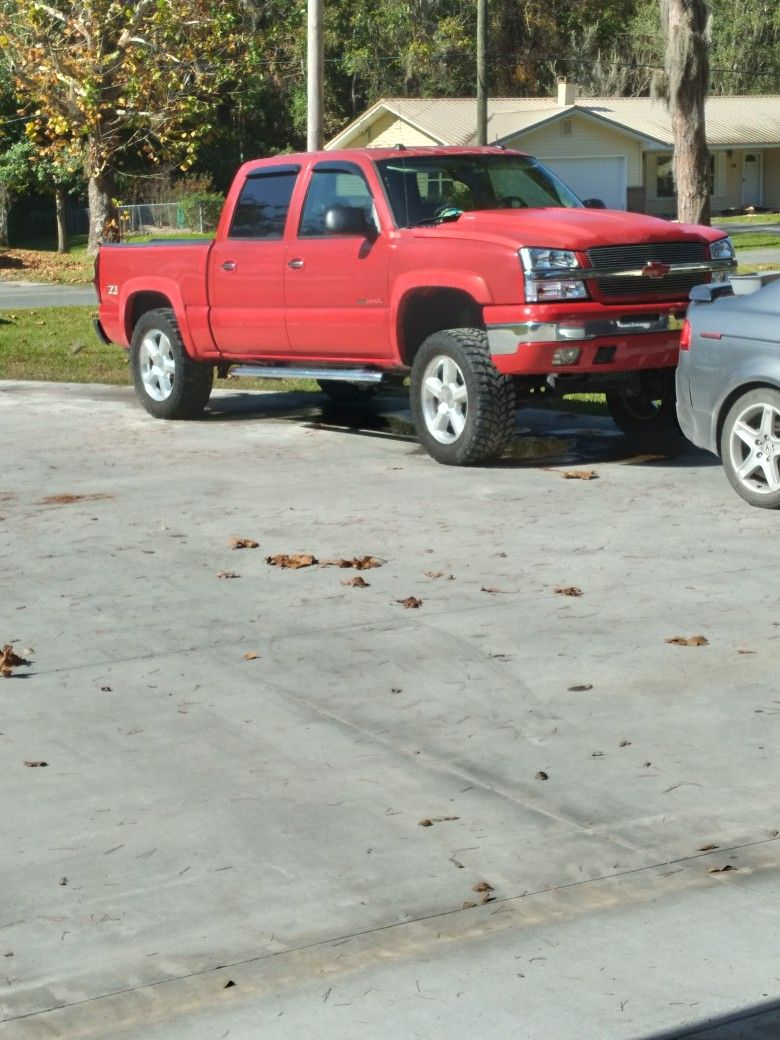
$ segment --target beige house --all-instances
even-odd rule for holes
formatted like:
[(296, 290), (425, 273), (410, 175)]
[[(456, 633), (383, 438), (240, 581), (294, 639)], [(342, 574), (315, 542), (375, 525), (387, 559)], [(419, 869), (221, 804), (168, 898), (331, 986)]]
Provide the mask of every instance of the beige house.
[[(671, 169), (672, 136), (670, 115), (665, 103), (647, 98), (576, 98), (573, 84), (560, 82), (557, 98), (490, 98), (488, 113), (488, 141), (531, 153), (558, 174), (582, 198), (599, 197), (610, 207), (673, 217), (677, 210)], [(780, 210), (780, 95), (710, 97), (706, 104), (706, 126), (711, 159), (711, 212), (751, 205)], [(380, 100), (327, 144), (326, 148), (474, 144), (476, 136), (476, 101), (472, 98), (393, 98)]]

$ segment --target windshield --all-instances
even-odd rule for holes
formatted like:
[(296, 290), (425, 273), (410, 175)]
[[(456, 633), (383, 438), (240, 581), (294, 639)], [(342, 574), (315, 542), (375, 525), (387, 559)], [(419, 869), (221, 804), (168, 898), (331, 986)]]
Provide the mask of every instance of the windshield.
[(399, 157), (376, 162), (397, 226), (406, 227), (456, 218), (463, 211), (546, 207), (581, 207), (582, 203), (556, 176), (531, 157), (508, 154), (472, 154), (444, 155)]

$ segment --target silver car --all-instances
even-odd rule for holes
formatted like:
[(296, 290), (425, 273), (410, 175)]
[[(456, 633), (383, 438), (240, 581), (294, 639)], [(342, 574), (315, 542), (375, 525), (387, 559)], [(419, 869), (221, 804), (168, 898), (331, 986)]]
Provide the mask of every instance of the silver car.
[(740, 496), (755, 507), (780, 508), (780, 271), (765, 274), (736, 277), (729, 282), (698, 286), (691, 290), (687, 317), (682, 330), (680, 355), (676, 378), (678, 420), (685, 436), (693, 443), (720, 456), (729, 481)]

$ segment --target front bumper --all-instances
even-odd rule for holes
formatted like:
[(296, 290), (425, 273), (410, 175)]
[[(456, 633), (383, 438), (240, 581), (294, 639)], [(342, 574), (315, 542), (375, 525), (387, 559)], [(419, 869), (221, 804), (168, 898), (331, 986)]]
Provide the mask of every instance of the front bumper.
[(592, 307), (564, 312), (550, 308), (514, 308), (488, 308), (484, 314), (491, 359), (501, 374), (514, 375), (586, 374), (610, 371), (615, 372), (676, 366), (678, 357), (680, 328), (684, 305), (645, 307)]

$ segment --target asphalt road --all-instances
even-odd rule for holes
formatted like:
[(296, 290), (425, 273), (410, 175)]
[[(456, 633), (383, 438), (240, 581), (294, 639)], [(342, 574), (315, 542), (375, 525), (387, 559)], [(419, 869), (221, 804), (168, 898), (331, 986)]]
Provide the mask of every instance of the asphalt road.
[(30, 282), (8, 282), (0, 280), (0, 310), (33, 309), (47, 307), (57, 307), (97, 305), (95, 290), (92, 286), (64, 286)]
[[(606, 420), (555, 413), (523, 413), (509, 457), (493, 467), (462, 470), (436, 466), (407, 434), (406, 415), (386, 407), (377, 415), (324, 411), (318, 397), (222, 391), (204, 422), (164, 424), (148, 418), (125, 388), (0, 383), (0, 568), (0, 637), (31, 663), (0, 679), (0, 769), (4, 778), (0, 851), (0, 1037), (153, 1040), (414, 1040), (775, 1040), (780, 1033), (777, 872), (780, 864), (778, 649), (780, 619), (773, 597), (779, 516), (750, 508), (732, 492), (716, 461), (690, 448), (675, 456), (636, 453)], [(265, 559), (287, 553), (312, 553), (321, 564), (284, 570)], [(365, 570), (323, 564), (369, 556), (382, 564)], [(231, 549), (233, 538), (255, 538), (258, 548)], [(563, 479), (573, 469), (594, 479)]]

